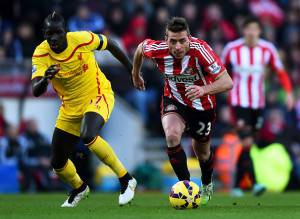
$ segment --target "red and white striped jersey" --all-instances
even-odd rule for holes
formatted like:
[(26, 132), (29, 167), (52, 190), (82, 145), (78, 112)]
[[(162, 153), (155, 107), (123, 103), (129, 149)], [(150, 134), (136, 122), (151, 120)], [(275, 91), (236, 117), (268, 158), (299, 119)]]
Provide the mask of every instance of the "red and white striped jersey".
[(254, 109), (263, 108), (265, 105), (265, 95), (264, 80), (266, 69), (266, 67), (270, 66), (274, 72), (279, 72), (283, 70), (283, 65), (281, 61), (274, 45), (266, 40), (260, 39), (255, 47), (248, 47), (245, 43), (244, 39), (240, 38), (227, 44), (224, 49), (221, 57), (223, 62), (226, 67), (231, 66), (231, 73), (233, 80), (233, 88), (230, 92), (229, 100), (231, 105)]
[(202, 111), (212, 109), (216, 106), (214, 95), (206, 95), (198, 99), (191, 101), (185, 96), (186, 92), (186, 87), (193, 85), (203, 86), (212, 83), (219, 74), (225, 70), (225, 68), (216, 54), (206, 42), (193, 37), (190, 37), (190, 48), (186, 55), (181, 59), (174, 58), (169, 52), (169, 48), (165, 41), (158, 41), (147, 39), (143, 42), (143, 48), (142, 46), (143, 56), (153, 60), (156, 64), (160, 72), (164, 74), (165, 78), (164, 96), (171, 98), (188, 107)]

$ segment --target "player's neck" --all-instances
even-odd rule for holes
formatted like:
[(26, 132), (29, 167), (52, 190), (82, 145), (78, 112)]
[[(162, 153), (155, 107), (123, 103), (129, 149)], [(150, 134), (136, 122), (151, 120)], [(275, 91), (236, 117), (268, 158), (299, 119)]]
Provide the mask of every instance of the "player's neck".
[(66, 49), (68, 45), (67, 40), (65, 40), (62, 44), (61, 46), (54, 50), (53, 51), (57, 54), (59, 54), (66, 50)]
[(255, 47), (258, 43), (258, 39), (249, 39), (245, 38), (245, 44), (249, 47)]

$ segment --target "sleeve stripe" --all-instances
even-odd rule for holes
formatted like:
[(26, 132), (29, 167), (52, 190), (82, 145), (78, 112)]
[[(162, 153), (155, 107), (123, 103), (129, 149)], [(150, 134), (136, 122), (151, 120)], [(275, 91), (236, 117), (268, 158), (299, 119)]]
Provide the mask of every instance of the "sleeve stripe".
[(169, 48), (167, 47), (163, 47), (165, 48), (155, 48), (157, 49), (149, 48), (151, 49), (147, 48), (143, 50), (146, 52), (159, 50), (164, 50)]
[(94, 35), (90, 32), (89, 32), (91, 35), (91, 40), (89, 42), (80, 44), (74, 48), (72, 52), (68, 58), (61, 60), (55, 59), (55, 58), (51, 56), (51, 57), (57, 61), (61, 62), (65, 62), (72, 58), (72, 57), (78, 48), (80, 48), (80, 47), (88, 45), (92, 43), (94, 39)]
[(107, 39), (104, 35), (100, 34), (98, 34), (100, 41), (100, 43), (98, 47), (99, 50), (103, 50), (106, 49), (107, 45)]
[(49, 53), (44, 53), (46, 54), (37, 55), (33, 55), (34, 58), (38, 58), (45, 57), (49, 55)]
[(202, 46), (200, 47), (203, 52), (203, 55), (207, 57), (209, 61), (210, 60), (211, 63), (212, 61), (213, 63), (214, 59), (209, 53), (204, 46)]
[(98, 48), (100, 51), (102, 49), (103, 43), (103, 39), (102, 34), (98, 34), (100, 41)]
[(205, 48), (203, 45), (193, 44), (192, 44), (191, 48), (193, 48), (197, 49), (209, 64), (214, 62), (214, 59)]
[(102, 50), (106, 49), (108, 41), (106, 36), (103, 35), (103, 42), (104, 40)]

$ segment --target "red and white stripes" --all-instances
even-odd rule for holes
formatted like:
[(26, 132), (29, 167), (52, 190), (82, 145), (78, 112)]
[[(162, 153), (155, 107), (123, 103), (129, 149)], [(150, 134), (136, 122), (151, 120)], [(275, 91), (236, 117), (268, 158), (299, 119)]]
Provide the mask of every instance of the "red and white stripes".
[(277, 52), (274, 47), (271, 43), (264, 40), (259, 40), (257, 45), (254, 47), (248, 47), (245, 43), (243, 39), (239, 39), (226, 45), (223, 51), (222, 58), (225, 66), (231, 66), (233, 81), (234, 83), (233, 88), (230, 92), (230, 101), (231, 105), (236, 106), (255, 109), (262, 108), (265, 106), (264, 81), (266, 67), (270, 66), (276, 71), (283, 68)]

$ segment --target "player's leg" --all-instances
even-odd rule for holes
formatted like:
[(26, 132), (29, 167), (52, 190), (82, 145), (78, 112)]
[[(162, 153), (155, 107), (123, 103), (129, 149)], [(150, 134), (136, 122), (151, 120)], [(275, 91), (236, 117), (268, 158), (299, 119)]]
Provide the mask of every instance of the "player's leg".
[(202, 182), (202, 194), (201, 205), (206, 205), (211, 198), (213, 191), (213, 185), (212, 181), (213, 171), (213, 154), (210, 148), (210, 139), (208, 138), (201, 139), (201, 138), (197, 140), (195, 139), (192, 140), (192, 145), (195, 153), (200, 165), (202, 176), (201, 178)]
[(213, 170), (213, 155), (211, 149), (210, 137), (213, 124), (215, 120), (216, 115), (214, 110), (209, 110), (200, 112), (191, 110), (188, 114), (187, 118), (189, 126), (187, 132), (192, 138), (192, 146), (199, 163), (201, 169), (202, 175), (201, 180), (202, 178), (202, 192), (201, 205), (206, 205), (211, 198), (213, 191), (213, 184), (212, 180)]
[(187, 158), (186, 154), (181, 145), (181, 138), (183, 133), (185, 129), (185, 124), (183, 120), (180, 115), (174, 112), (170, 113), (168, 113), (162, 116), (162, 124), (167, 144), (167, 155), (168, 153), (169, 160), (176, 175), (180, 181), (183, 180), (190, 180), (190, 174), (187, 165)]
[(233, 188), (230, 195), (238, 197), (243, 196), (243, 191), (239, 186), (240, 182), (247, 172), (248, 168), (244, 167), (249, 166), (249, 162), (247, 154), (249, 154), (249, 152), (250, 148), (253, 143), (253, 135), (251, 125), (252, 124), (251, 117), (251, 109), (244, 108), (240, 107), (233, 107), (232, 110), (235, 120), (235, 128), (239, 138), (242, 145), (243, 146), (242, 151), (238, 158), (236, 165), (236, 169), (234, 181), (233, 186)]
[(100, 130), (105, 122), (104, 118), (99, 114), (95, 112), (86, 112), (84, 115), (81, 126), (80, 136), (85, 144), (100, 160), (111, 168), (115, 173), (118, 177), (121, 185), (121, 194), (119, 198), (119, 204), (121, 205), (126, 204), (132, 200), (134, 196), (134, 190), (137, 184), (135, 179), (129, 174), (127, 170), (120, 161), (110, 145), (103, 139), (99, 135)]
[[(252, 118), (253, 124), (252, 122), (253, 136), (253, 141), (258, 144), (259, 146), (258, 141), (261, 141), (261, 139), (259, 139), (259, 130), (262, 128), (263, 124), (263, 109), (258, 109), (256, 110), (252, 110)], [(258, 196), (262, 195), (266, 190), (266, 189), (265, 185), (262, 184), (257, 182), (256, 176), (255, 174), (253, 161), (250, 156), (250, 152), (249, 155), (249, 160), (251, 161), (249, 167), (249, 171), (252, 175), (251, 176), (253, 180), (253, 184), (252, 191), (253, 195)]]
[(261, 195), (265, 190), (265, 186), (257, 183), (256, 180), (253, 164), (253, 162), (250, 156), (250, 151), (253, 144), (255, 143), (257, 131), (261, 128), (263, 121), (262, 114), (262, 110), (255, 110), (248, 108), (234, 107), (234, 113), (237, 120), (236, 126), (238, 135), (243, 146), (242, 151), (238, 159), (236, 167), (236, 172), (233, 190), (232, 190), (231, 194), (238, 197), (243, 195), (243, 192), (241, 188), (239, 188), (239, 184), (242, 179), (245, 175), (247, 173), (250, 177), (252, 181), (253, 185), (253, 195)]
[(76, 136), (57, 128), (55, 128), (53, 136), (52, 143), (51, 164), (55, 172), (59, 177), (62, 180), (71, 186), (72, 190), (67, 200), (63, 203), (61, 207), (75, 207), (81, 199), (87, 196), (89, 192), (89, 188), (81, 179), (77, 173), (75, 167), (73, 163), (69, 158), (76, 145), (79, 141), (79, 137)]

